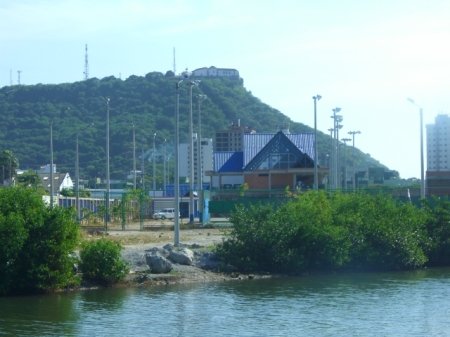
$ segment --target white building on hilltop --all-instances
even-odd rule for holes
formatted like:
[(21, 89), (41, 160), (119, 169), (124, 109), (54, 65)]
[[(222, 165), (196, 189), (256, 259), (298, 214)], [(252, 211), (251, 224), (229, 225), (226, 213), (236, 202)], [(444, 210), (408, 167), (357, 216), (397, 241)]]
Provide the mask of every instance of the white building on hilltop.
[(217, 68), (213, 66), (209, 67), (205, 67), (196, 69), (193, 71), (191, 76), (198, 77), (224, 77), (239, 78), (239, 71), (235, 69), (229, 68)]

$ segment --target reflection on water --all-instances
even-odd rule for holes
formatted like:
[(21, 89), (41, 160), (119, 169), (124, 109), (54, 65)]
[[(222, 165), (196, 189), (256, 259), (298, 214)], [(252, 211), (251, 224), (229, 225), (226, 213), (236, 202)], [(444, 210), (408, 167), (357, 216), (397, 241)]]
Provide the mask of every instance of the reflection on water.
[(447, 300), (450, 293), (450, 269), (444, 268), (408, 272), (325, 275), (247, 281), (120, 289), (111, 289), (27, 297), (0, 298), (0, 335), (29, 336), (199, 336), (278, 336), (323, 335), (343, 336), (450, 335), (450, 305)]

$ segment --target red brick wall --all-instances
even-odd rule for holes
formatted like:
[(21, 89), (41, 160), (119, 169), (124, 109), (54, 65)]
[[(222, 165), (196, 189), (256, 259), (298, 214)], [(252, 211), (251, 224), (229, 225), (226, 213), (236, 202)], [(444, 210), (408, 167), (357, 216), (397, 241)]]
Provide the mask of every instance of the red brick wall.
[(293, 174), (271, 174), (271, 181), (272, 185), (273, 186), (269, 187), (269, 178), (268, 174), (261, 176), (257, 173), (252, 174), (248, 174), (244, 175), (244, 182), (247, 183), (249, 189), (285, 189), (288, 185), (292, 190), (293, 178)]

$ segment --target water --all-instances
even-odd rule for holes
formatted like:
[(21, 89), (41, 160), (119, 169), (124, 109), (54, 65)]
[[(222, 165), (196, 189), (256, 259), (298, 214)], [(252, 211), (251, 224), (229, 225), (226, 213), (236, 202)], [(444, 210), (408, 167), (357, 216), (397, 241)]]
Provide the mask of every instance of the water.
[(0, 298), (0, 336), (255, 336), (445, 336), (450, 334), (450, 267), (409, 272), (327, 275), (277, 279), (136, 288), (97, 290), (39, 296)]

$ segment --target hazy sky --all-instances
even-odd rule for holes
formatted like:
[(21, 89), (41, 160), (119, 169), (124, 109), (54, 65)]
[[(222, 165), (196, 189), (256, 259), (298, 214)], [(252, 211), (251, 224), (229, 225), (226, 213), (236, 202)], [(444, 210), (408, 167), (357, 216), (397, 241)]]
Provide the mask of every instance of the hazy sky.
[(131, 75), (145, 76), (148, 72), (173, 70), (173, 48), (176, 47), (176, 71), (212, 66), (238, 69), (247, 89), (263, 101), (294, 120), (314, 127), (313, 96), (319, 94), (324, 97), (318, 103), (318, 129), (327, 133), (332, 124), (332, 108), (340, 107), (344, 126), (339, 135), (349, 136), (346, 132), (360, 130), (362, 135), (356, 135), (356, 146), (390, 168), (398, 170), (402, 178), (420, 177), (420, 127), (419, 108), (406, 100), (410, 96), (423, 108), (425, 145), (425, 124), (432, 123), (438, 113), (450, 113), (450, 0), (380, 0), (376, 1), (350, 0), (309, 1), (303, 0), (213, 0), (209, 1), (79, 0), (0, 0), (0, 87), (9, 86), (11, 69), (13, 83), (17, 84), (17, 71), (21, 70), (21, 83), (27, 85), (72, 82), (83, 80), (85, 43), (89, 50), (89, 76), (100, 78), (113, 75), (125, 79)]

